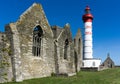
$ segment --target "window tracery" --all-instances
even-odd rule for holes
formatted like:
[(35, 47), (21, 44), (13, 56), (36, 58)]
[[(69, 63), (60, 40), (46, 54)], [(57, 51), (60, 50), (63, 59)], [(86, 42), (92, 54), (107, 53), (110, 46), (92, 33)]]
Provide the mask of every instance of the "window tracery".
[(41, 53), (41, 46), (43, 33), (42, 28), (40, 26), (36, 26), (33, 31), (33, 47), (32, 52), (33, 50), (33, 55), (36, 56), (40, 57)]

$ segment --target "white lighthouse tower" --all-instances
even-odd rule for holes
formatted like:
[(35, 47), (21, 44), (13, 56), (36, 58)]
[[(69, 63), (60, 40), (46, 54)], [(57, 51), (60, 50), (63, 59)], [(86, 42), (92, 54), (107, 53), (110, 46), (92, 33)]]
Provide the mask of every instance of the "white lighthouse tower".
[(84, 52), (82, 53), (84, 53), (83, 57), (84, 55), (83, 60), (83, 68), (95, 68), (99, 69), (99, 64), (100, 66), (101, 61), (102, 60), (93, 58), (93, 46), (92, 41), (93, 43), (92, 38), (92, 26), (93, 16), (90, 12), (90, 10), (89, 6), (86, 6), (85, 10), (85, 14), (83, 15), (82, 19), (84, 23), (85, 32), (83, 33), (85, 33), (84, 38)]
[(92, 42), (92, 23), (93, 17), (91, 13), (90, 12), (90, 8), (87, 6), (85, 10), (85, 14), (84, 14), (82, 19), (83, 19), (85, 27), (85, 31), (84, 42), (84, 59), (92, 59), (93, 57), (92, 52), (93, 54), (92, 45), (93, 47)]

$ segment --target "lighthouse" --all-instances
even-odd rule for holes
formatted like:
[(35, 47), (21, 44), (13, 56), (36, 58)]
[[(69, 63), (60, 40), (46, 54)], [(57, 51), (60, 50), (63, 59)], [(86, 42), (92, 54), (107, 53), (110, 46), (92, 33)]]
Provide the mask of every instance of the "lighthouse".
[(88, 6), (86, 6), (85, 11), (85, 13), (82, 17), (83, 23), (84, 21), (84, 30), (85, 28), (84, 35), (84, 43), (83, 47), (84, 45), (83, 58), (83, 64), (82, 68), (88, 68), (86, 69), (91, 68), (93, 69), (94, 68), (100, 69), (99, 68), (101, 61), (100, 59), (94, 58), (93, 57), (93, 41), (92, 34), (93, 34), (92, 30), (92, 26), (93, 16), (90, 11), (90, 7)]
[(90, 8), (87, 6), (86, 5), (85, 12), (85, 13), (82, 18), (84, 23), (85, 30), (84, 43), (84, 59), (92, 59), (93, 57), (93, 53), (92, 55), (93, 52), (92, 45), (93, 47), (92, 42), (92, 23), (93, 17), (91, 13), (90, 12)]

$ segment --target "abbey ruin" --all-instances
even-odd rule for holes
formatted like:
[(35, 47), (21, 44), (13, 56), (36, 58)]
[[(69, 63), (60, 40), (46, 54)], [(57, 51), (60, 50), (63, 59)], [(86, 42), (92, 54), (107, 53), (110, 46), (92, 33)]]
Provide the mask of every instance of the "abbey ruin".
[(78, 31), (75, 38), (72, 38), (72, 34), (70, 30), (70, 26), (68, 23), (62, 28), (58, 26), (53, 26), (49, 25), (49, 23), (46, 17), (43, 9), (41, 5), (36, 3), (35, 3), (23, 13), (17, 21), (13, 23), (9, 23), (9, 24), (5, 26), (5, 32), (0, 32), (0, 82), (13, 81), (13, 80), (18, 82), (27, 79), (44, 77), (51, 76), (53, 73), (57, 75), (63, 74), (67, 74), (69, 76), (76, 73), (76, 72), (80, 71), (80, 67), (82, 66), (82, 51), (83, 53), (82, 46), (82, 40), (80, 28)]

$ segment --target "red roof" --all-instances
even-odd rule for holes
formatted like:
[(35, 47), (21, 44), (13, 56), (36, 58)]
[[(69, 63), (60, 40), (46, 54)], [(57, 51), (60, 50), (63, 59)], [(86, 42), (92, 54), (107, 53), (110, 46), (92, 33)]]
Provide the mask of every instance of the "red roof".
[[(93, 15), (89, 12), (87, 13), (85, 13), (82, 18), (84, 22), (89, 22), (87, 21), (92, 22), (93, 18)], [(90, 7), (88, 6), (86, 6), (85, 11), (90, 11)]]

